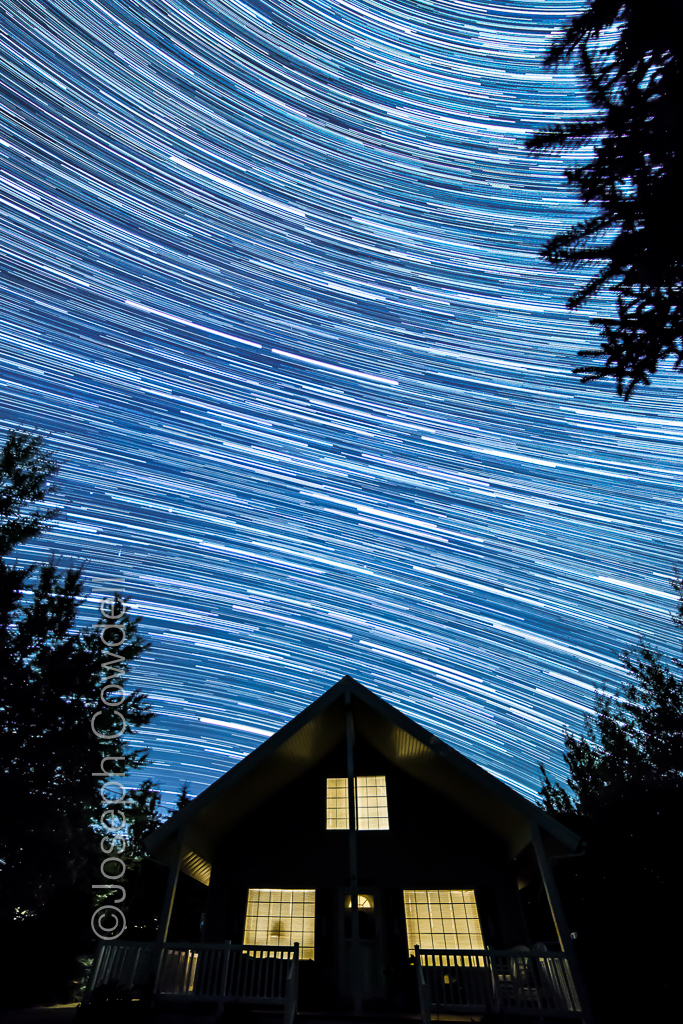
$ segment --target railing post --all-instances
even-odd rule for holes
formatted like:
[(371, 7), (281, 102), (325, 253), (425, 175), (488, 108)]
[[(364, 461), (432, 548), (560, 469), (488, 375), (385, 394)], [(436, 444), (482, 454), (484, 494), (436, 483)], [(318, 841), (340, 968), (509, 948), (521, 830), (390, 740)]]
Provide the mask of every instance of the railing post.
[(297, 941), (294, 945), (293, 954), (285, 985), (285, 1002), (283, 1018), (283, 1024), (293, 1024), (297, 1014), (298, 1002), (298, 973), (299, 951), (299, 944)]
[(219, 1014), (223, 1011), (226, 999), (226, 990), (231, 951), (231, 943), (229, 939), (224, 945), (223, 954), (223, 960), (221, 965), (221, 969), (218, 996), (219, 994), (218, 1009)]
[(431, 1024), (431, 1016), (430, 997), (424, 973), (422, 968), (419, 945), (415, 945), (415, 961), (421, 1019), (422, 1024)]
[(164, 964), (165, 943), (161, 942), (157, 942), (155, 946), (155, 954), (153, 958), (153, 964), (152, 976), (153, 982), (152, 986), (151, 1001), (152, 1006), (156, 1003), (156, 998), (160, 993), (160, 986)]
[(487, 952), (487, 961), (489, 966), (491, 978), (491, 1010), (496, 1013), (499, 1013), (501, 1009), (501, 996), (499, 987), (498, 966), (495, 953), (489, 949)]

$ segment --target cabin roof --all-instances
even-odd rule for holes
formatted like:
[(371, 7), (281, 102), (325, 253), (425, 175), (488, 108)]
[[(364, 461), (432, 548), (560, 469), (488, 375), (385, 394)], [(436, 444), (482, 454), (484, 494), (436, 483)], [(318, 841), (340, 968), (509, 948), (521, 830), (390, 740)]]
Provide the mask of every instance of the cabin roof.
[(207, 885), (214, 851), (221, 838), (244, 817), (323, 759), (346, 736), (346, 705), (352, 706), (355, 735), (380, 752), (386, 759), (461, 808), (503, 842), (511, 857), (516, 857), (531, 841), (534, 828), (542, 828), (556, 848), (572, 851), (579, 847), (580, 837), (524, 797), (347, 675), (153, 832), (144, 840), (152, 855), (169, 865), (182, 842), (181, 868), (188, 874)]

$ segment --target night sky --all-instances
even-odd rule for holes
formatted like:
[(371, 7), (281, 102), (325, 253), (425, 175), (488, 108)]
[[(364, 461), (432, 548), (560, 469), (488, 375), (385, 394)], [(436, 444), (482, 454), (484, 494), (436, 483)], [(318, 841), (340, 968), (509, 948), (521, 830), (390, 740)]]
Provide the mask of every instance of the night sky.
[(623, 681), (617, 653), (641, 635), (672, 652), (670, 575), (680, 556), (682, 384), (669, 369), (625, 405), (608, 385), (581, 385), (571, 372), (577, 350), (599, 343), (587, 319), (602, 307), (570, 314), (564, 301), (584, 278), (551, 270), (537, 256), (543, 240), (585, 214), (563, 182), (564, 157), (527, 155), (523, 143), (529, 132), (585, 109), (570, 68), (549, 76), (540, 65), (552, 31), (583, 5), (562, 0), (503, 0), (495, 4), (385, 0), (169, 0), (157, 3), (17, 0), (6, 4), (0, 43), (1, 426), (41, 430), (61, 464), (58, 499), (65, 512), (49, 536), (25, 551), (25, 560), (59, 552), (63, 566), (86, 559), (83, 622), (95, 622), (98, 599), (118, 588), (128, 593), (154, 646), (132, 673), (159, 713), (144, 735), (152, 750), (149, 771), (169, 800), (185, 779), (193, 796), (344, 675), (348, 673), (529, 797), (539, 791), (538, 759), (561, 774), (562, 726), (578, 729), (599, 685)]

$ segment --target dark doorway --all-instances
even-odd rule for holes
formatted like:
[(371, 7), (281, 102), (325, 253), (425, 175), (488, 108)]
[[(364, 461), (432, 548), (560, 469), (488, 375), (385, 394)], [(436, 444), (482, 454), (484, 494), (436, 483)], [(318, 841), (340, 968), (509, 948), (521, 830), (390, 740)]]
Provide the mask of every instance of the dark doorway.
[[(359, 940), (358, 963), (357, 967), (361, 998), (365, 1008), (382, 1005), (386, 997), (386, 981), (383, 969), (383, 936), (381, 900), (376, 890), (364, 890), (358, 897)], [(341, 920), (340, 995), (346, 1004), (353, 1001), (352, 909), (352, 900), (349, 892), (342, 892), (340, 899)]]

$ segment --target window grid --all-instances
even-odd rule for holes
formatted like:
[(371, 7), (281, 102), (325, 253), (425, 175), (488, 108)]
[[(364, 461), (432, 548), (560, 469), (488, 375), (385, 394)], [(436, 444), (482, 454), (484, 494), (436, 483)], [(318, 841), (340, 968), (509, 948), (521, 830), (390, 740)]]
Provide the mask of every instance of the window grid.
[(344, 778), (329, 778), (327, 782), (327, 829), (349, 829), (348, 779)]
[(405, 890), (404, 898), (409, 952), (414, 950), (415, 944), (425, 949), (484, 949), (474, 890)]
[(249, 889), (245, 924), (244, 941), (245, 945), (262, 945), (291, 946), (298, 941), (300, 959), (314, 959), (315, 909), (315, 890), (310, 889), (299, 890)]
[[(388, 830), (389, 826), (386, 781), (386, 776), (359, 776), (354, 781), (356, 830)], [(332, 778), (327, 780), (327, 829), (349, 829), (348, 778)]]
[(357, 777), (355, 790), (356, 802), (356, 826), (358, 830), (385, 830), (389, 828), (387, 799), (386, 780), (385, 776), (367, 776), (365, 777)]

